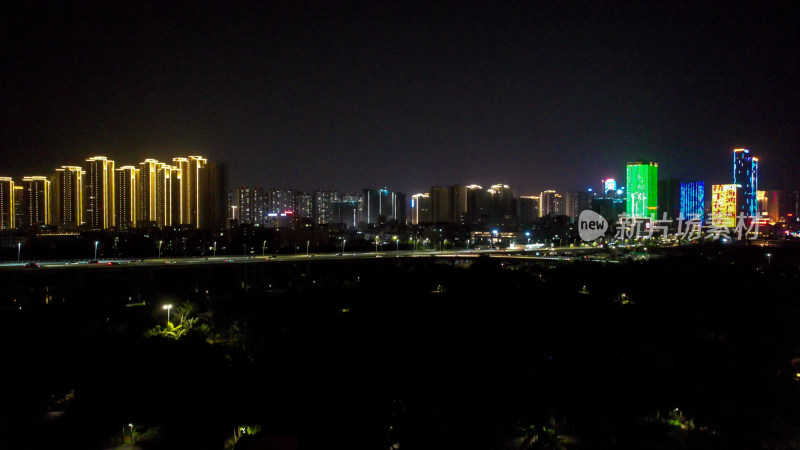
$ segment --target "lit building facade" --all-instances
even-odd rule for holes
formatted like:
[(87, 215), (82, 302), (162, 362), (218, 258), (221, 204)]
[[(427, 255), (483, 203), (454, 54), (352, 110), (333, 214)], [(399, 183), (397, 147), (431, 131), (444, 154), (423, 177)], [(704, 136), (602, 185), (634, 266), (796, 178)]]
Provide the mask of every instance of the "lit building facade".
[(294, 202), (296, 210), (294, 214), (300, 217), (308, 219), (313, 219), (313, 194), (306, 192), (295, 191)]
[(699, 219), (701, 223), (705, 223), (705, 195), (704, 182), (700, 181), (680, 183), (680, 214), (684, 220)]
[(573, 219), (577, 219), (582, 211), (590, 209), (592, 200), (595, 196), (593, 191), (589, 190), (585, 191), (570, 191), (565, 194), (564, 201), (565, 205), (563, 213)]
[(604, 196), (608, 195), (609, 191), (616, 191), (617, 189), (617, 184), (615, 179), (613, 178), (608, 178), (601, 181), (602, 189), (602, 195)]
[(332, 202), (332, 223), (343, 224), (348, 228), (353, 229), (357, 228), (358, 224), (359, 212), (361, 201), (359, 194), (343, 193), (337, 199)]
[(369, 224), (380, 224), (395, 220), (399, 223), (405, 223), (405, 194), (400, 192), (395, 192), (385, 189), (364, 189), (362, 194), (361, 205), (361, 217), (360, 221)]
[(540, 198), (540, 218), (549, 215), (554, 216), (564, 214), (564, 204), (562, 196), (554, 190), (546, 190), (541, 193)]
[(14, 187), (13, 200), (14, 198), (14, 205), (15, 227), (19, 228), (23, 227), (27, 220), (27, 215), (25, 209), (24, 203), (25, 193), (25, 188), (21, 185), (15, 184)]
[(158, 190), (157, 175), (158, 161), (154, 159), (147, 159), (140, 164), (136, 185), (138, 192), (138, 203), (137, 207), (138, 211), (136, 220), (139, 225), (147, 224), (152, 226), (156, 224), (157, 216), (157, 194)]
[(26, 215), (25, 225), (30, 226), (48, 225), (51, 223), (50, 216), (50, 192), (51, 182), (47, 177), (41, 176), (29, 176), (22, 179), (24, 190), (24, 198), (23, 203)]
[(751, 156), (749, 149), (734, 149), (733, 179), (733, 184), (741, 186), (741, 197), (738, 201), (737, 212), (747, 216), (757, 217), (758, 213), (757, 200), (758, 180), (758, 158)]
[(239, 217), (239, 223), (244, 224), (263, 224), (267, 213), (266, 206), (266, 194), (264, 189), (256, 186), (243, 186), (236, 189), (236, 201)]
[(417, 225), (430, 222), (430, 195), (426, 193), (413, 194), (411, 200), (411, 225)]
[(294, 211), (296, 209), (295, 200), (295, 193), (293, 190), (283, 189), (276, 189), (274, 188), (269, 190), (269, 196), (268, 213), (282, 213), (286, 211)]
[(179, 224), (186, 225), (200, 229), (207, 220), (209, 205), (204, 202), (209, 196), (209, 184), (207, 166), (209, 161), (201, 156), (190, 156), (186, 158), (173, 158), (173, 166), (178, 169), (179, 185)]
[(72, 230), (76, 229), (85, 222), (83, 218), (84, 210), (84, 181), (85, 173), (81, 166), (63, 166), (56, 170), (52, 180), (53, 197), (52, 198), (52, 216), (53, 224), (65, 229)]
[(178, 215), (174, 210), (174, 199), (178, 197), (178, 172), (176, 168), (168, 164), (159, 162), (156, 166), (156, 214), (155, 219), (156, 225), (160, 227), (171, 226), (174, 224), (174, 220)]
[(736, 184), (726, 184), (724, 185), (712, 185), (712, 225), (719, 227), (735, 227), (737, 218), (737, 195), (740, 190)]
[(627, 190), (626, 201), (626, 212), (628, 216), (641, 217), (649, 218), (652, 215), (656, 214), (658, 209), (658, 164), (653, 162), (638, 161), (628, 163), (626, 169), (626, 185)]
[(120, 229), (126, 229), (136, 226), (137, 208), (137, 193), (138, 191), (136, 182), (138, 178), (139, 169), (134, 166), (124, 166), (117, 169), (114, 180), (115, 184), (115, 192), (116, 198), (115, 202), (117, 225)]
[(0, 177), (0, 230), (10, 230), (16, 228), (15, 221), (14, 194), (14, 182), (12, 178), (8, 177)]
[(313, 201), (314, 207), (313, 220), (315, 224), (322, 225), (334, 223), (333, 210), (333, 203), (338, 200), (338, 192), (334, 191), (324, 191), (318, 190), (313, 193)]
[(114, 161), (110, 160), (103, 156), (98, 156), (87, 159), (86, 180), (86, 224), (93, 229), (106, 229), (116, 226), (115, 214), (114, 173)]

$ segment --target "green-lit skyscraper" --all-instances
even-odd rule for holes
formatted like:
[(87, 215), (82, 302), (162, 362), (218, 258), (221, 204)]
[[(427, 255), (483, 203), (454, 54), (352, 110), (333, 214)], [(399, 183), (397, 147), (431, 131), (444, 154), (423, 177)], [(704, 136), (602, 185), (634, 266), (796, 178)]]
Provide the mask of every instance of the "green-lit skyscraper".
[(657, 215), (658, 205), (657, 189), (658, 181), (658, 167), (657, 163), (642, 161), (637, 162), (629, 162), (627, 165), (626, 175), (627, 185), (626, 212), (628, 216), (643, 217), (649, 217), (652, 215)]

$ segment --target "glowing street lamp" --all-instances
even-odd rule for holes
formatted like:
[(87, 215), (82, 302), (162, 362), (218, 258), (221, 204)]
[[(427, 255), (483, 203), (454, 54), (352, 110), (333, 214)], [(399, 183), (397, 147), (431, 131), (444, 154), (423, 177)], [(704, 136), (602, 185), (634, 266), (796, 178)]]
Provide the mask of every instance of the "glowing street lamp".
[(262, 246), (262, 256), (266, 255), (265, 254), (266, 240), (264, 240)]
[(307, 258), (309, 255), (309, 250), (310, 242), (311, 241), (307, 240)]
[(768, 264), (770, 268), (771, 266), (771, 255), (772, 254), (768, 253), (766, 255), (768, 259)]
[(379, 252), (378, 251), (378, 243), (379, 239), (376, 235), (375, 242), (375, 253)]
[(343, 239), (342, 246), (342, 254), (344, 255), (346, 240), (347, 239)]
[(167, 323), (169, 323), (169, 317), (171, 308), (172, 310), (173, 305), (171, 304), (165, 304), (167, 305), (163, 305), (162, 308), (163, 309), (167, 311)]
[(94, 258), (95, 262), (97, 259), (97, 253), (99, 241), (95, 241)]
[(163, 241), (161, 240), (159, 240), (158, 251), (158, 256), (160, 259), (161, 255), (161, 248)]
[(21, 242), (18, 242), (18, 263), (20, 262), (21, 250)]
[(396, 251), (399, 252), (399, 241), (398, 236), (394, 236), (393, 239), (395, 241), (396, 245)]

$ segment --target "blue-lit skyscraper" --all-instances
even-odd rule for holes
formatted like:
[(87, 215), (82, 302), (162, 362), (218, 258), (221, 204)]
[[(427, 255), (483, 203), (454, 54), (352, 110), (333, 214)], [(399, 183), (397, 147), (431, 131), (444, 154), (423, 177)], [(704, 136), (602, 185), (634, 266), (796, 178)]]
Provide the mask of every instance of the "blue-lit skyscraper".
[(741, 191), (740, 198), (737, 203), (737, 214), (743, 214), (746, 216), (757, 216), (757, 190), (758, 158), (752, 156), (748, 149), (734, 149), (734, 155), (733, 178), (733, 184), (740, 186)]
[(700, 181), (694, 182), (680, 183), (680, 213), (685, 220), (694, 219), (698, 219), (704, 223), (705, 192), (704, 187), (704, 182)]

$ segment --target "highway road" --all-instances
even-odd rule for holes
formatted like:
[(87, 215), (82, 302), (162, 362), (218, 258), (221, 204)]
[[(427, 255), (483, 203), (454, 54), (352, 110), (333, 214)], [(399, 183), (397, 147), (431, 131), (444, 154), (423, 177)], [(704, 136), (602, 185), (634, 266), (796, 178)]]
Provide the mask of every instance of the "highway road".
[(524, 252), (518, 251), (485, 250), (439, 251), (397, 251), (354, 253), (321, 253), (269, 256), (226, 256), (204, 257), (136, 259), (119, 258), (115, 259), (104, 259), (97, 261), (78, 260), (38, 261), (33, 262), (39, 267), (30, 267), (30, 261), (0, 263), (0, 270), (19, 270), (66, 269), (80, 267), (84, 268), (91, 267), (101, 268), (126, 265), (145, 266), (171, 265), (236, 264), (243, 264), (262, 263), (266, 261), (280, 261), (284, 262), (312, 260), (344, 260), (386, 258), (411, 257), (468, 258), (476, 258), (482, 255), (505, 259), (558, 260), (562, 261), (571, 259), (573, 254), (590, 252), (592, 249), (563, 247), (550, 249)]

